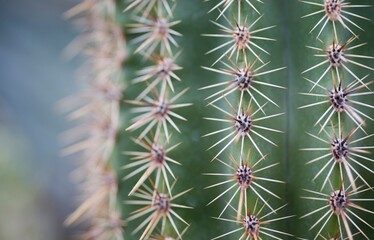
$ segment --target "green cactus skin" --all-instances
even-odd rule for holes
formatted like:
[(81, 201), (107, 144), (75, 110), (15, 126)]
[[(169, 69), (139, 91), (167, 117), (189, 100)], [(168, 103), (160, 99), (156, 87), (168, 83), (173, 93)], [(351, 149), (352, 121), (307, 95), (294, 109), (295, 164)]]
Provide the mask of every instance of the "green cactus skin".
[[(263, 184), (271, 191), (280, 196), (282, 200), (266, 195), (270, 204), (276, 207), (288, 204), (278, 217), (292, 215), (296, 217), (272, 223), (271, 227), (305, 239), (313, 239), (319, 228), (307, 231), (318, 220), (319, 214), (301, 219), (298, 218), (318, 208), (318, 202), (299, 198), (308, 194), (302, 189), (320, 191), (326, 172), (315, 181), (311, 181), (315, 174), (324, 166), (323, 162), (308, 165), (304, 163), (322, 154), (318, 152), (306, 152), (299, 149), (319, 146), (320, 142), (304, 132), (318, 134), (319, 128), (312, 126), (327, 107), (321, 106), (309, 109), (297, 109), (298, 107), (315, 102), (319, 99), (298, 94), (310, 91), (311, 85), (303, 77), (315, 80), (321, 75), (322, 69), (314, 70), (302, 75), (301, 72), (317, 63), (317, 58), (313, 57), (314, 51), (305, 47), (306, 45), (320, 47), (324, 46), (316, 39), (318, 31), (307, 34), (318, 20), (317, 16), (301, 19), (303, 15), (313, 12), (315, 8), (298, 1), (284, 1), (266, 0), (263, 4), (253, 1), (259, 12), (264, 15), (259, 23), (259, 27), (278, 25), (261, 35), (278, 40), (274, 42), (266, 42), (260, 45), (272, 55), (261, 54), (264, 59), (271, 60), (268, 69), (286, 66), (285, 70), (263, 76), (264, 81), (286, 87), (286, 90), (262, 88), (280, 108), (269, 103), (264, 110), (270, 114), (285, 112), (284, 116), (268, 120), (264, 126), (284, 131), (284, 134), (275, 133), (266, 135), (272, 141), (278, 144), (277, 148), (263, 141), (258, 143), (262, 151), (269, 154), (266, 164), (281, 163), (277, 166), (266, 170), (262, 173), (272, 178), (283, 180), (287, 184)], [(211, 219), (218, 216), (232, 195), (228, 195), (206, 207), (211, 200), (227, 188), (221, 187), (205, 190), (204, 187), (220, 182), (222, 178), (202, 175), (208, 172), (225, 172), (227, 168), (217, 162), (210, 162), (220, 149), (205, 150), (218, 140), (214, 137), (201, 138), (205, 134), (225, 127), (228, 125), (203, 120), (204, 117), (222, 117), (219, 111), (211, 107), (204, 99), (213, 92), (198, 89), (213, 83), (219, 82), (224, 78), (218, 74), (204, 70), (201, 66), (209, 67), (221, 55), (213, 53), (205, 55), (209, 50), (223, 43), (222, 39), (210, 38), (201, 35), (211, 33), (219, 33), (218, 27), (208, 21), (217, 19), (218, 11), (208, 12), (218, 1), (178, 0), (172, 16), (182, 22), (173, 29), (184, 35), (176, 39), (183, 52), (176, 63), (184, 68), (176, 73), (183, 82), (174, 82), (175, 91), (179, 92), (188, 87), (189, 91), (181, 98), (181, 103), (193, 103), (192, 107), (180, 109), (179, 114), (187, 118), (187, 122), (179, 121), (177, 125), (181, 129), (181, 134), (174, 131), (171, 144), (182, 142), (171, 154), (172, 158), (181, 162), (183, 166), (174, 166), (173, 171), (178, 179), (174, 192), (179, 192), (193, 187), (192, 191), (181, 197), (178, 202), (193, 207), (193, 209), (181, 209), (180, 214), (191, 225), (183, 236), (184, 239), (211, 239), (231, 230), (238, 228), (237, 224)], [(130, 138), (136, 136), (124, 130), (135, 115), (130, 112), (131, 105), (122, 102), (120, 112), (121, 129), (116, 139), (116, 144), (111, 156), (113, 168), (117, 170), (119, 180), (117, 202), (133, 200), (128, 194), (136, 182), (137, 178), (121, 181), (129, 172), (120, 168), (129, 161), (129, 156), (123, 155), (123, 151), (141, 150)], [(129, 83), (136, 76), (135, 72), (150, 64), (144, 62), (142, 57), (134, 53), (138, 45), (126, 44), (128, 56), (123, 65), (123, 83), (126, 87), (123, 94), (125, 100), (134, 100), (143, 89), (145, 85)], [(374, 45), (373, 22), (357, 18), (356, 22), (366, 31), (352, 28), (359, 37), (355, 44), (369, 42), (358, 50), (354, 53), (374, 56)], [(117, 1), (117, 22), (122, 28), (126, 39), (130, 41), (136, 36), (128, 33), (127, 25), (133, 22), (130, 12), (121, 13), (127, 6), (128, 2)], [(137, 227), (137, 223), (131, 221), (125, 224), (124, 239), (138, 239), (142, 234), (131, 235), (131, 230)], [(338, 232), (337, 223), (331, 220), (322, 233), (325, 238), (332, 237)], [(129, 213), (137, 209), (137, 206), (126, 204), (121, 206), (123, 220), (129, 217)], [(248, 14), (250, 20), (256, 19), (259, 15), (243, 2), (242, 14)], [(354, 12), (369, 18), (373, 15), (373, 7), (354, 10)], [(333, 32), (331, 27), (324, 30), (320, 37), (324, 41), (331, 40)], [(368, 237), (374, 234), (373, 230), (361, 222), (355, 221)], [(356, 66), (351, 69), (361, 77), (369, 74), (370, 70)], [(364, 169), (357, 167), (364, 178), (372, 185), (372, 174)], [(222, 158), (227, 158), (229, 153), (236, 153), (240, 151), (240, 144), (224, 151)], [(356, 100), (368, 103), (374, 102), (374, 95), (361, 95)], [(374, 123), (367, 119), (365, 129), (369, 135), (374, 132)], [(352, 34), (338, 27), (338, 36), (348, 39)], [(348, 119), (343, 119), (346, 133), (355, 125)], [(332, 183), (337, 185), (340, 181), (339, 171), (333, 171)], [(229, 17), (237, 15), (235, 4), (224, 14)], [(373, 59), (361, 59), (360, 63), (373, 67), (374, 63)], [(372, 217), (370, 213), (360, 212), (359, 216), (369, 222)], [(366, 200), (374, 195), (369, 191), (357, 196)], [(374, 109), (367, 108), (362, 110), (370, 117), (374, 117)], [(321, 85), (331, 84), (331, 73), (322, 81)], [(373, 140), (369, 138), (362, 142), (363, 146), (371, 146)], [(359, 202), (360, 205), (370, 210), (370, 202)], [(360, 0), (358, 4), (371, 4), (371, 0)], [(252, 150), (253, 159), (259, 159), (256, 151)], [(237, 96), (228, 99), (237, 104)], [(362, 235), (355, 235), (353, 239), (364, 239)], [(218, 22), (226, 24), (224, 18), (219, 18)], [(291, 237), (282, 235), (281, 239), (294, 239)], [(359, 132), (356, 137), (363, 137), (365, 133)], [(233, 235), (224, 239), (237, 239)], [(372, 170), (371, 161), (366, 164)], [(178, 228), (183, 231), (183, 226), (179, 223)], [(370, 75), (365, 82), (373, 80)], [(249, 204), (253, 207), (254, 201), (250, 200)], [(224, 99), (218, 106), (225, 105)], [(368, 158), (373, 158), (373, 154), (368, 154)], [(328, 185), (323, 192), (328, 193)], [(259, 98), (264, 103), (265, 99)]]

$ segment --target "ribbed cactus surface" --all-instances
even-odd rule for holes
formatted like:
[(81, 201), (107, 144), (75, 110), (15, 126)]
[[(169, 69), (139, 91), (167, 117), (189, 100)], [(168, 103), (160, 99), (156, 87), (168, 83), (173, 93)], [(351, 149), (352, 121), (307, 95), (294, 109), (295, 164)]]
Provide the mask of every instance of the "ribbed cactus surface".
[[(373, 9), (370, 0), (359, 0), (351, 3), (338, 0), (283, 1), (269, 0), (127, 0), (123, 1), (87, 0), (66, 14), (77, 17), (84, 30), (75, 51), (82, 50), (88, 60), (81, 72), (88, 84), (87, 91), (79, 94), (78, 103), (68, 117), (79, 120), (84, 126), (70, 131), (81, 140), (64, 149), (66, 153), (81, 151), (82, 166), (77, 172), (83, 192), (83, 202), (66, 222), (70, 224), (85, 220), (91, 227), (82, 235), (83, 239), (321, 239), (371, 239), (374, 234), (372, 219), (373, 154), (374, 112), (371, 74), (374, 69), (374, 40)], [(77, 103), (68, 99), (66, 105)]]

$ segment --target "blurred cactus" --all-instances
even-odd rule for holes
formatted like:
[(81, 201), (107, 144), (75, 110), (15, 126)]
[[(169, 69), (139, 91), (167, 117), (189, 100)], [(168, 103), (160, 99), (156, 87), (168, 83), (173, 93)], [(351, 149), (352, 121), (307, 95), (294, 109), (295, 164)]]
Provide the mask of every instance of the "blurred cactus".
[(119, 116), (119, 104), (122, 98), (121, 70), (125, 55), (123, 46), (124, 40), (121, 28), (116, 23), (116, 6), (114, 1), (103, 0), (99, 1), (86, 0), (65, 13), (67, 17), (75, 17), (77, 24), (85, 31), (68, 47), (68, 53), (81, 52), (87, 60), (80, 70), (79, 73), (85, 83), (86, 89), (74, 96), (69, 97), (62, 101), (60, 105), (65, 110), (70, 112), (68, 116), (69, 120), (78, 120), (78, 125), (64, 134), (64, 138), (71, 144), (63, 150), (63, 154), (73, 154), (78, 153), (77, 157), (82, 164), (72, 175), (82, 188), (82, 201), (78, 208), (67, 218), (65, 223), (69, 225), (85, 221), (90, 225), (87, 231), (81, 234), (81, 239), (123, 239), (123, 226), (124, 222), (121, 217), (121, 204), (117, 200), (118, 187), (116, 171), (111, 160), (111, 155), (116, 143), (117, 133), (120, 127)]
[(164, 0), (86, 0), (66, 13), (68, 17), (74, 17), (83, 31), (80, 37), (72, 43), (67, 52), (70, 56), (81, 51), (88, 61), (78, 72), (85, 78), (86, 89), (77, 95), (62, 101), (60, 107), (69, 112), (68, 118), (82, 124), (63, 135), (71, 143), (62, 153), (69, 154), (78, 153), (83, 165), (72, 174), (82, 185), (82, 203), (65, 222), (71, 224), (86, 221), (90, 227), (80, 236), (84, 239), (227, 239), (369, 239), (374, 234), (370, 219), (373, 213), (368, 204), (372, 199), (372, 150), (373, 112), (370, 72), (372, 68), (374, 35), (371, 30), (374, 24), (367, 17), (372, 9), (367, 0), (354, 4), (338, 0), (283, 1), (237, 0), (192, 0), (186, 1)]

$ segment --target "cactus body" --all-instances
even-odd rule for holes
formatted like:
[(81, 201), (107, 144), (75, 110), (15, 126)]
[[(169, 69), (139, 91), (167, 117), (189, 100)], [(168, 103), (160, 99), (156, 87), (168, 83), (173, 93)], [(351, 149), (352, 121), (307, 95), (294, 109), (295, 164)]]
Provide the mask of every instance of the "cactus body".
[[(120, 78), (122, 88), (112, 87), (115, 82), (92, 84), (99, 89), (105, 89), (115, 107), (111, 109), (111, 120), (115, 122), (105, 140), (92, 147), (104, 146), (100, 152), (102, 161), (84, 160), (96, 170), (92, 174), (95, 180), (105, 172), (117, 184), (107, 185), (95, 182), (96, 187), (116, 196), (109, 201), (104, 196), (105, 206), (112, 203), (117, 214), (104, 221), (112, 225), (110, 235), (92, 236), (87, 239), (120, 239), (119, 235), (126, 239), (281, 239), (369, 239), (374, 233), (370, 222), (371, 212), (373, 161), (371, 155), (374, 111), (371, 78), (374, 62), (372, 22), (368, 21), (372, 7), (364, 0), (350, 4), (338, 0), (282, 1), (170, 0), (112, 1), (85, 1), (90, 7), (111, 2), (114, 29), (110, 29), (104, 36), (114, 36), (106, 52), (90, 52), (106, 59), (88, 68), (97, 70), (122, 68), (123, 74)], [(101, 214), (95, 212), (88, 217), (95, 227)], [(95, 102), (100, 102), (99, 113), (108, 111), (94, 93)], [(100, 21), (93, 21), (93, 25), (103, 27)]]

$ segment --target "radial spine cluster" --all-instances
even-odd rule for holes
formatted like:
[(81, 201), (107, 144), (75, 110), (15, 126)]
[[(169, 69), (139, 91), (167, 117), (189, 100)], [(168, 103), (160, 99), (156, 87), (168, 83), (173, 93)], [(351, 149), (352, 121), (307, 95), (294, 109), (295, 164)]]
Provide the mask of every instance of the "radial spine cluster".
[[(179, 114), (180, 110), (192, 104), (186, 103), (181, 103), (180, 100), (188, 89), (181, 90), (177, 83), (181, 81), (177, 74), (182, 68), (176, 63), (181, 54), (177, 41), (182, 35), (174, 29), (181, 22), (174, 19), (173, 13), (177, 2), (173, 0), (126, 0), (127, 5), (124, 10), (125, 14), (136, 22), (127, 24), (130, 39), (129, 44), (134, 46), (135, 50), (132, 57), (141, 56), (143, 68), (136, 71), (136, 75), (132, 82), (131, 89), (142, 84), (143, 89), (134, 100), (130, 99), (124, 100), (129, 104), (135, 106), (129, 110), (136, 116), (131, 119), (131, 123), (127, 126), (126, 131), (136, 133), (132, 141), (144, 151), (137, 149), (133, 151), (128, 150), (123, 153), (127, 156), (131, 156), (126, 161), (123, 167), (125, 171), (124, 184), (129, 184), (130, 179), (137, 179), (129, 194), (130, 199), (136, 198), (138, 199), (125, 201), (126, 205), (142, 206), (138, 209), (133, 211), (127, 219), (130, 225), (142, 219), (138, 226), (134, 225), (132, 235), (141, 232), (139, 239), (180, 239), (190, 225), (179, 215), (179, 211), (190, 207), (174, 203), (176, 199), (190, 191), (190, 189), (177, 194), (173, 193), (177, 177), (173, 172), (173, 168), (181, 163), (171, 158), (173, 151), (180, 143), (170, 144), (173, 140), (178, 138), (178, 134), (173, 134), (173, 132), (181, 133), (180, 129), (177, 124), (179, 120), (186, 121), (184, 117)], [(183, 230), (179, 223), (186, 225)]]
[[(269, 137), (270, 133), (282, 133), (282, 131), (266, 126), (266, 121), (270, 120), (274, 121), (284, 113), (267, 114), (267, 103), (279, 108), (281, 108), (264, 89), (282, 89), (286, 87), (265, 81), (268, 74), (277, 79), (277, 74), (286, 67), (269, 68), (271, 62), (265, 62), (266, 58), (273, 55), (261, 44), (268, 42), (275, 41), (275, 39), (268, 37), (275, 26), (258, 27), (265, 16), (260, 14), (260, 6), (264, 2), (257, 0), (221, 0), (213, 6), (210, 12), (215, 12), (219, 15), (213, 23), (221, 32), (205, 34), (203, 36), (216, 39), (220, 38), (226, 41), (206, 53), (213, 54), (222, 51), (211, 67), (202, 67), (207, 70), (221, 75), (227, 79), (218, 83), (214, 82), (202, 88), (203, 90), (216, 91), (206, 98), (209, 106), (219, 111), (224, 117), (206, 117), (206, 119), (220, 125), (228, 125), (207, 134), (203, 137), (216, 137), (216, 142), (208, 149), (216, 149), (217, 153), (213, 158), (214, 163), (220, 163), (227, 170), (222, 173), (205, 173), (205, 175), (229, 178), (205, 188), (209, 189), (224, 186), (228, 187), (207, 204), (209, 205), (220, 199), (224, 203), (224, 207), (216, 219), (223, 221), (236, 223), (239, 228), (224, 233), (212, 239), (224, 238), (229, 235), (234, 239), (260, 239), (268, 237), (276, 239), (293, 236), (291, 234), (264, 226), (268, 223), (293, 217), (289, 216), (272, 219), (268, 217), (285, 207), (275, 208), (273, 198), (282, 199), (269, 189), (269, 185), (280, 185), (286, 183), (270, 177), (262, 171), (278, 166), (279, 162), (271, 164), (267, 158), (274, 158), (275, 156), (264, 154), (270, 149), (268, 145), (278, 147)], [(232, 219), (229, 211), (234, 211), (236, 218)], [(262, 214), (263, 210), (268, 208), (268, 214)], [(214, 79), (224, 79), (217, 77)], [(218, 67), (220, 64), (223, 68)]]
[[(323, 44), (322, 48), (311, 46), (306, 46), (316, 52), (315, 57), (322, 60), (315, 65), (308, 68), (301, 74), (308, 74), (322, 68), (324, 72), (315, 79), (305, 78), (312, 86), (309, 92), (301, 94), (310, 98), (323, 99), (299, 108), (318, 108), (317, 119), (314, 125), (319, 129), (318, 134), (306, 133), (317, 141), (322, 147), (305, 148), (301, 150), (317, 152), (322, 154), (306, 163), (318, 166), (317, 172), (312, 180), (324, 179), (319, 191), (305, 190), (314, 196), (307, 196), (302, 198), (324, 202), (323, 206), (306, 214), (302, 218), (320, 214), (324, 211), (323, 215), (311, 226), (309, 230), (318, 229), (314, 239), (327, 239), (323, 236), (335, 236), (334, 239), (371, 239), (363, 230), (362, 225), (374, 229), (369, 220), (364, 217), (360, 217), (360, 213), (374, 214), (373, 212), (356, 204), (356, 200), (362, 202), (374, 200), (360, 197), (363, 192), (372, 193), (372, 188), (369, 179), (365, 178), (363, 173), (367, 172), (374, 175), (373, 166), (374, 159), (367, 155), (374, 146), (368, 146), (364, 143), (366, 139), (372, 139), (373, 134), (368, 134), (365, 129), (367, 121), (371, 124), (374, 120), (366, 111), (374, 108), (373, 104), (365, 103), (367, 97), (374, 93), (369, 88), (371, 83), (366, 80), (369, 75), (363, 76), (365, 71), (374, 71), (373, 67), (366, 65), (373, 57), (354, 53), (359, 52), (366, 43), (352, 44), (355, 40), (360, 41), (355, 33), (357, 28), (363, 30), (358, 21), (371, 20), (359, 14), (359, 10), (372, 6), (361, 4), (357, 1), (353, 3), (342, 0), (317, 0), (313, 1), (302, 1), (307, 7), (317, 10), (302, 17), (321, 16), (320, 20), (315, 24), (310, 33), (320, 26), (320, 30), (316, 37)], [(363, 31), (360, 37), (364, 37), (365, 33)], [(324, 190), (328, 185), (329, 191)], [(351, 36), (347, 40), (346, 35)], [(320, 112), (322, 105), (324, 110)]]

